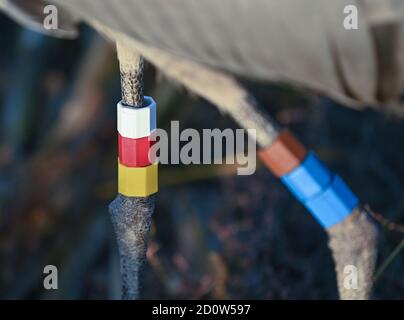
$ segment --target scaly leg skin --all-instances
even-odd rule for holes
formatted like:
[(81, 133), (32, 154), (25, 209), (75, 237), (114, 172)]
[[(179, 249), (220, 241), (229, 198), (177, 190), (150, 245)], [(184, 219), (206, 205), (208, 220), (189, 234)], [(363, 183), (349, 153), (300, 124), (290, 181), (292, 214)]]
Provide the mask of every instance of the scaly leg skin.
[(131, 300), (139, 298), (139, 292), (141, 285), (142, 270), (145, 263), (148, 237), (151, 224), (151, 217), (153, 213), (155, 204), (155, 196), (143, 197), (128, 197), (118, 194), (114, 201), (110, 204), (109, 209), (117, 239), (120, 256), (120, 264), (122, 279), (122, 300)]
[[(366, 300), (370, 298), (372, 289), (374, 271), (377, 255), (378, 230), (365, 208), (357, 208), (354, 212), (340, 223), (326, 230), (329, 236), (329, 244), (335, 263), (335, 268), (337, 276), (337, 280), (340, 299), (345, 300)], [(351, 277), (356, 275), (351, 274), (352, 270), (346, 266), (354, 266), (358, 273), (357, 287), (355, 287), (355, 281)]]

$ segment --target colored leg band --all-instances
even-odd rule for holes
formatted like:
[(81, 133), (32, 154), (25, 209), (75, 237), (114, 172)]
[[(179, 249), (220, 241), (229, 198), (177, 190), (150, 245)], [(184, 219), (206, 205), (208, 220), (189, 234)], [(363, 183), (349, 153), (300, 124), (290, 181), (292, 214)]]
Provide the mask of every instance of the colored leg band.
[(307, 155), (307, 151), (303, 145), (287, 130), (284, 130), (273, 143), (269, 146), (259, 151), (258, 154), (263, 162), (271, 171), (276, 177), (280, 177), (288, 173), (300, 165), (300, 164)]
[(118, 131), (120, 135), (127, 138), (136, 139), (146, 137), (150, 135), (152, 131), (156, 129), (156, 104), (154, 100), (150, 97), (144, 96), (145, 106), (140, 108), (136, 108), (125, 106), (122, 102), (118, 103), (117, 108), (117, 123)]
[(141, 138), (135, 139), (124, 137), (118, 132), (118, 141), (119, 159), (121, 164), (130, 167), (143, 167), (148, 166), (156, 161), (156, 156), (152, 154), (149, 154), (150, 148), (157, 142), (152, 137), (156, 131), (153, 131), (150, 136), (148, 136)]
[(129, 167), (125, 166), (118, 161), (118, 192), (123, 195), (131, 197), (145, 197), (155, 193), (158, 191), (158, 161), (149, 166), (145, 167)]
[(330, 172), (324, 164), (316, 157), (314, 153), (309, 152), (307, 156), (299, 166), (287, 174), (282, 176), (281, 180), (303, 205), (307, 208), (323, 227), (328, 228), (340, 222), (349, 215), (359, 203), (358, 199), (340, 177)]

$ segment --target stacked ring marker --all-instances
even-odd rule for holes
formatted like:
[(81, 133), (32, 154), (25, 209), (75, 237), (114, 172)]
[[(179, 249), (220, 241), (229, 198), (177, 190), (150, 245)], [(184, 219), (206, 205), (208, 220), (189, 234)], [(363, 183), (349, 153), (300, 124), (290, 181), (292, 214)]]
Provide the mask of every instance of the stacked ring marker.
[(350, 215), (359, 204), (359, 200), (339, 176), (331, 172), (324, 163), (319, 160), (313, 152), (308, 152), (300, 142), (288, 131), (284, 130), (270, 146), (259, 151), (259, 155), (265, 164), (283, 183), (292, 193), (311, 213), (324, 228), (329, 228), (340, 222)]
[(118, 192), (123, 195), (131, 197), (145, 197), (153, 194), (158, 191), (158, 162), (155, 156), (148, 153), (155, 142), (154, 136), (156, 132), (156, 102), (150, 97), (144, 96), (145, 105), (140, 108), (135, 108), (127, 106), (120, 102), (117, 106), (118, 147), (119, 151), (118, 168)]

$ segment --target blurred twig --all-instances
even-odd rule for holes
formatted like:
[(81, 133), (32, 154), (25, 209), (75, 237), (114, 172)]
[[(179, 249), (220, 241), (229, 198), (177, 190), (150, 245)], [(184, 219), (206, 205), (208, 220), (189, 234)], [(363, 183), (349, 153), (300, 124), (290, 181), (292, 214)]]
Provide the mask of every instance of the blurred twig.
[(404, 247), (404, 239), (400, 241), (400, 242), (395, 248), (391, 254), (387, 257), (376, 272), (374, 278), (374, 283), (378, 281), (378, 280), (382, 275), (388, 267), (392, 262), (398, 255)]

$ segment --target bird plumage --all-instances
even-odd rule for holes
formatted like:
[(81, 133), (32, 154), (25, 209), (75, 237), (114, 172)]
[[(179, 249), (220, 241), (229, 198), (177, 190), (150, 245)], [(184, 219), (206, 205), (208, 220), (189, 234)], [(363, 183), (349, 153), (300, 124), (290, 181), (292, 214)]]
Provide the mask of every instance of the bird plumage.
[[(199, 63), (240, 76), (259, 80), (285, 82), (316, 90), (348, 104), (373, 105), (395, 103), (404, 91), (404, 62), (400, 55), (404, 50), (404, 2), (397, 0), (336, 0), (332, 1), (314, 0), (219, 0), (121, 0), (117, 1), (103, 0), (49, 0), (41, 3), (54, 3), (73, 18), (68, 21), (96, 21), (146, 44)], [(343, 26), (345, 6), (355, 4), (359, 9), (359, 30), (345, 30)], [(5, 2), (17, 2), (22, 6), (23, 1), (9, 0)], [(66, 28), (73, 28), (73, 24), (66, 24)]]

